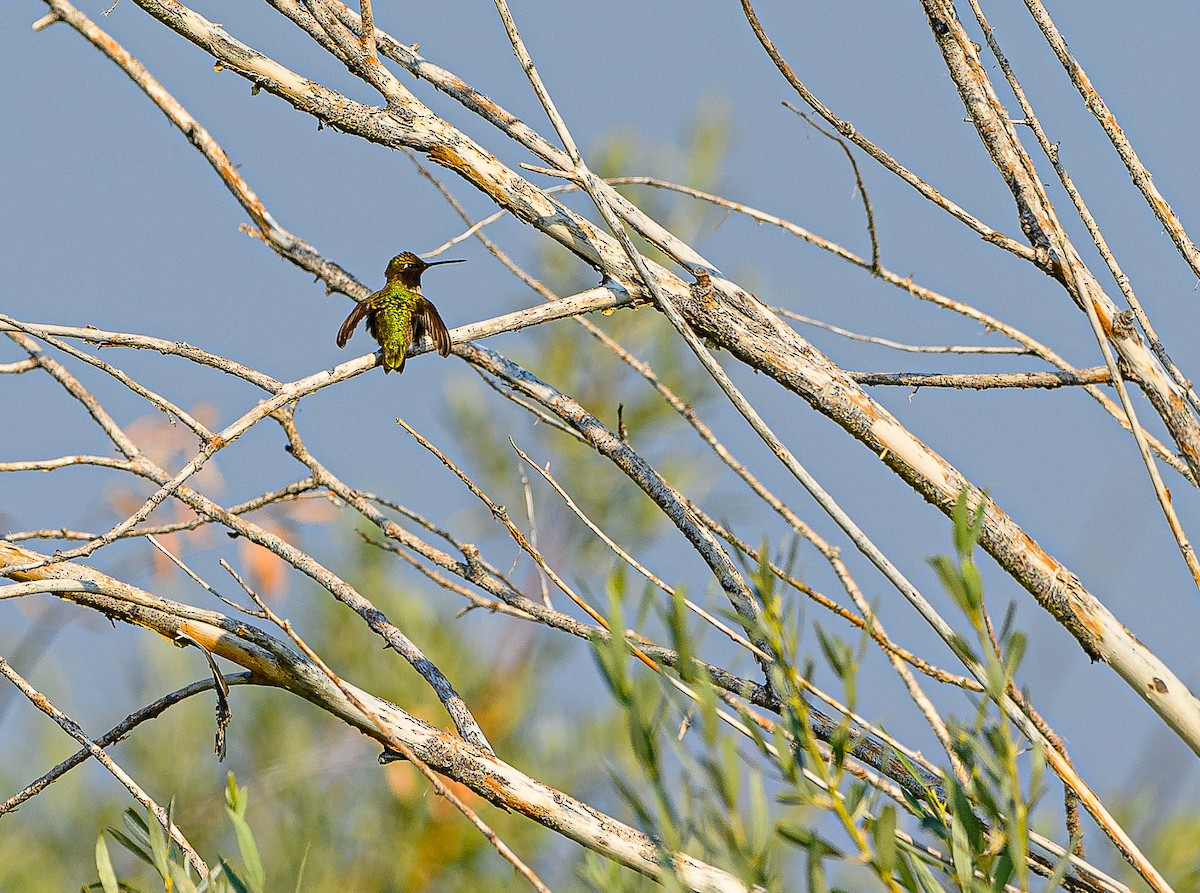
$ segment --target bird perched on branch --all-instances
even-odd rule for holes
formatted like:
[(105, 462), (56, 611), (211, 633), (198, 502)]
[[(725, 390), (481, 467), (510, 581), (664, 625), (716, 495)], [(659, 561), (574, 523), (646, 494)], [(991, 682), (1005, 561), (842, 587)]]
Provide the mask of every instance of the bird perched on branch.
[(445, 358), (451, 350), (450, 334), (435, 307), (422, 293), (421, 274), (431, 266), (462, 262), (461, 260), (425, 261), (412, 252), (402, 252), (391, 259), (386, 270), (386, 285), (356, 305), (339, 329), (336, 341), (339, 348), (344, 347), (365, 316), (368, 332), (382, 348), (382, 364), (386, 373), (393, 371), (402, 372), (409, 347), (426, 335), (431, 338), (438, 353)]

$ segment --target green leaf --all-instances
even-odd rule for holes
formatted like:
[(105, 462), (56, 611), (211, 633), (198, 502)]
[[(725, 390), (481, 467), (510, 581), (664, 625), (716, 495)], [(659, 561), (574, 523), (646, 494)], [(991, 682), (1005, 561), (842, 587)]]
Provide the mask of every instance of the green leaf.
[(311, 841), (305, 847), (304, 853), (297, 873), (297, 878), (293, 893), (302, 893), (303, 881), (309, 855), (311, 848)]
[[(1011, 851), (1006, 847), (999, 855), (993, 868), (992, 887), (996, 893), (1004, 893), (1007, 885), (1014, 873), (1015, 867), (1012, 860)], [(1043, 888), (1048, 893), (1055, 888), (1051, 884)], [(1068, 859), (1065, 864), (1070, 864)]]
[(104, 893), (119, 893), (118, 881), (114, 871), (109, 852), (102, 833), (97, 840), (95, 851), (95, 856), (99, 879)]
[(945, 893), (944, 889), (936, 879), (925, 863), (919, 858), (909, 853), (907, 861), (920, 886), (923, 893)]
[(197, 886), (190, 873), (189, 867), (184, 861), (172, 861), (169, 866), (172, 880), (171, 893), (197, 893)]
[(223, 876), (231, 888), (237, 893), (254, 893), (254, 889), (250, 884), (243, 880), (238, 876), (224, 859), (220, 859), (220, 867), (223, 871)]
[(107, 831), (115, 840), (132, 853), (140, 858), (153, 868), (154, 862), (148, 850), (148, 838), (145, 848), (123, 833), (113, 828), (108, 828)]
[[(169, 855), (169, 847), (163, 826), (151, 815), (151, 820), (148, 821), (147, 830), (150, 846), (150, 851), (154, 866), (164, 880), (170, 876)], [(168, 822), (170, 819), (170, 807), (168, 813)]]
[(976, 854), (984, 851), (986, 843), (981, 824), (974, 813), (964, 790), (960, 785), (954, 784), (951, 791), (954, 813), (954, 820), (957, 824), (961, 824), (967, 835), (972, 853)]
[(855, 665), (853, 653), (849, 645), (838, 637), (828, 635), (819, 624), (815, 624), (815, 629), (820, 645), (830, 666), (838, 677), (843, 680), (855, 671)]
[(233, 772), (228, 775), (227, 796), (227, 813), (235, 831), (242, 860), (246, 873), (246, 882), (252, 893), (262, 893), (265, 889), (265, 872), (259, 851), (252, 831), (245, 818), (249, 798), (246, 788), (237, 786)]
[(950, 846), (955, 878), (961, 890), (966, 891), (971, 890), (974, 868), (974, 854), (970, 846), (968, 833), (959, 815), (955, 814), (950, 817)]
[(883, 808), (878, 817), (871, 826), (871, 834), (875, 849), (875, 862), (882, 874), (890, 875), (896, 867), (897, 857), (897, 850), (895, 834), (897, 825), (897, 813), (894, 805), (888, 804)]
[(964, 487), (959, 493), (951, 513), (953, 541), (956, 553), (961, 559), (970, 555), (974, 545), (971, 535), (971, 513), (968, 505), (969, 493), (968, 487)]

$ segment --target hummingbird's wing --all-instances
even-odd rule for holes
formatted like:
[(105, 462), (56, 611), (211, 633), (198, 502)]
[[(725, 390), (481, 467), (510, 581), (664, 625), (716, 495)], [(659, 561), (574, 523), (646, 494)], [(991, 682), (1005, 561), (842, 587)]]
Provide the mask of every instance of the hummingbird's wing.
[(367, 300), (356, 304), (339, 329), (336, 340), (337, 346), (343, 349), (362, 319), (370, 314), (370, 309)]
[(415, 343), (424, 335), (429, 335), (433, 342), (438, 353), (443, 357), (448, 356), (451, 350), (451, 339), (448, 330), (435, 307), (427, 299), (421, 298), (418, 303), (413, 315), (413, 338)]

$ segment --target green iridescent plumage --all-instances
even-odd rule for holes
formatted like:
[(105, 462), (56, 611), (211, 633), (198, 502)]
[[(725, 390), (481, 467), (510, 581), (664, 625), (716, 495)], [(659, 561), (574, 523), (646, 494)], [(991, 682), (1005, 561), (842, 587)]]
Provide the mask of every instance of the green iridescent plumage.
[(426, 335), (431, 338), (438, 353), (445, 358), (451, 350), (450, 334), (433, 304), (422, 295), (420, 278), (425, 269), (436, 265), (462, 262), (458, 260), (427, 262), (411, 252), (401, 252), (389, 262), (386, 272), (387, 281), (384, 287), (356, 305), (339, 329), (336, 342), (340, 349), (344, 347), (361, 321), (365, 318), (368, 332), (382, 347), (382, 364), (386, 373), (393, 371), (402, 372), (409, 347)]

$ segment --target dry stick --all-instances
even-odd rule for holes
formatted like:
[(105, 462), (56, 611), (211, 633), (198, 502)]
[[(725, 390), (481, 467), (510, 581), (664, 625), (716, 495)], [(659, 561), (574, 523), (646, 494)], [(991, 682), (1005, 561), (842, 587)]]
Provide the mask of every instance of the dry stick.
[[(1173, 535), (1196, 584), (1200, 588), (1200, 561), (1188, 539), (1154, 461), (1150, 454), (1145, 432), (1137, 421), (1136, 415), (1099, 318), (1098, 301), (1091, 300), (1083, 273), (1073, 264), (1071, 270), (1077, 293), (1083, 297), (1088, 318), (1131, 426), (1134, 438), (1150, 477), (1157, 498)], [(1052, 147), (1022, 89), (998, 44), (976, 0), (971, 0), (971, 5), (1006, 78), (1025, 114), (1025, 123), (1032, 128), (1040, 146), (1050, 159), (1079, 214), (1117, 281), (1126, 283), (1123, 291), (1137, 312), (1142, 310), (1119, 268), (1095, 222), (1069, 176), (1059, 162), (1057, 149)], [(1194, 407), (1197, 403), (1194, 394), (1163, 349), (1154, 353), (1169, 371), (1173, 379), (1188, 395)], [(1152, 332), (1147, 318), (1143, 328)]]
[(139, 334), (101, 330), (90, 326), (69, 326), (19, 321), (0, 313), (0, 332), (26, 332), (40, 339), (49, 341), (54, 336), (72, 338), (98, 344), (101, 348), (118, 347), (152, 350), (161, 354), (178, 356), (200, 365), (237, 377), (270, 393), (276, 393), (282, 385), (278, 380), (231, 360), (186, 343)]
[(1087, 284), (1077, 267), (1072, 266), (1071, 271), (1077, 288), (1084, 299), (1088, 319), (1132, 428), (1132, 432), (1138, 449), (1151, 481), (1156, 496), (1173, 536), (1197, 587), (1200, 588), (1200, 561), (1185, 532), (1173, 505), (1173, 501), (1150, 452), (1145, 433), (1137, 419), (1136, 413), (1099, 315), (1098, 302), (1093, 300), (1086, 288)]
[[(988, 44), (1025, 115), (1023, 123), (1032, 130), (1043, 152), (1050, 161), (1105, 263), (1145, 334), (1151, 349), (1179, 387), (1185, 392), (1193, 408), (1200, 410), (1200, 399), (1185, 376), (1169, 355), (1157, 334), (1134, 291), (1128, 277), (1121, 268), (1095, 220), (1065, 167), (1061, 164), (1058, 146), (1050, 142), (983, 13), (976, 0), (972, 0), (972, 8), (983, 31)], [(1101, 102), (1102, 113), (1099, 118), (1107, 130), (1110, 124), (1124, 142), (1124, 136)], [(1178, 233), (1191, 247), (1193, 261), (1195, 249), (1180, 226)], [(1166, 206), (1166, 213), (1173, 218), (1173, 212)], [(1154, 188), (1146, 171), (1146, 181)], [(1099, 94), (1092, 93), (1099, 101)]]
[[(216, 681), (210, 677), (195, 682), (168, 694), (129, 715), (119, 724), (94, 741), (98, 747), (108, 747), (122, 740), (139, 725), (160, 715), (173, 705), (193, 696), (214, 689)], [(93, 754), (87, 748), (83, 748), (51, 769), (17, 793), (0, 804), (0, 816), (11, 811), (36, 795), (64, 775), (71, 769), (87, 760)], [(251, 672), (222, 676), (225, 686), (254, 684), (255, 680)]]
[[(246, 514), (276, 503), (309, 498), (331, 499), (328, 494), (310, 492), (318, 487), (310, 477), (275, 491), (271, 491), (251, 500), (230, 507), (226, 510), (233, 515)], [(93, 532), (79, 531), (59, 528), (13, 532), (5, 535), (5, 539), (15, 542), (30, 539), (92, 540), (98, 535)], [(154, 526), (141, 527), (126, 533), (125, 537), (155, 536), (192, 530), (214, 523), (214, 518), (198, 516), (192, 520)], [(136, 468), (131, 464), (126, 464), (123, 469), (136, 474)]]
[(1032, 388), (1051, 389), (1063, 387), (1110, 383), (1112, 379), (1111, 372), (1105, 367), (1090, 367), (1074, 373), (1052, 372), (1030, 373), (955, 373), (868, 372), (846, 371), (849, 377), (863, 386), (900, 386), (916, 388), (931, 387), (980, 390), (985, 389), (1008, 388), (1027, 389)]
[(474, 610), (480, 609), (495, 613), (500, 613), (527, 621), (540, 622), (535, 616), (519, 608), (511, 606), (502, 600), (486, 598), (423, 563), (401, 546), (392, 543), (380, 542), (372, 538), (365, 531), (357, 531), (363, 541), (374, 547), (391, 553), (407, 563), (443, 589), (462, 597), (470, 603), (455, 614), (455, 620)]
[(376, 46), (376, 40), (371, 0), (360, 0), (361, 36), (362, 50), (369, 64), (379, 64)]
[[(747, 888), (727, 873), (683, 853), (667, 853), (647, 835), (621, 823), (566, 794), (525, 775), (482, 748), (417, 719), (390, 702), (353, 687), (355, 696), (366, 703), (431, 768), (461, 783), (495, 805), (525, 815), (536, 822), (634, 870), (654, 878), (662, 878), (664, 854), (684, 881), (697, 890), (746, 893)], [(55, 579), (84, 591), (62, 591), (64, 597), (116, 619), (155, 631), (169, 640), (183, 632), (213, 654), (250, 669), (258, 683), (285, 689), (377, 740), (380, 729), (313, 665), (291, 647), (242, 621), (154, 596), (83, 565), (66, 562), (17, 575), (20, 579)], [(0, 540), (0, 561), (27, 563), (36, 554)]]
[(882, 337), (863, 334), (804, 315), (780, 306), (772, 306), (770, 310), (779, 315), (836, 334), (851, 340), (879, 345), (898, 351), (916, 353), (1002, 355), (1032, 355), (1033, 351), (1028, 348), (1017, 346), (935, 345), (918, 345), (905, 343)]
[(389, 539), (420, 555), (429, 561), (463, 578), (514, 608), (525, 612), (542, 623), (586, 639), (604, 631), (587, 625), (525, 597), (505, 579), (486, 565), (473, 545), (458, 542), (443, 531), (443, 537), (464, 556), (461, 562), (415, 536), (374, 507), (370, 502), (375, 498), (351, 489), (307, 451), (294, 428), (294, 421), (286, 418), (284, 425), (289, 437), (292, 455), (312, 472), (314, 478), (380, 530)]
[(52, 471), (66, 467), (86, 465), (111, 468), (127, 471), (133, 471), (134, 467), (131, 462), (110, 457), (75, 454), (40, 460), (22, 460), (0, 463), (0, 472), (43, 471)]
[(876, 275), (880, 269), (880, 249), (871, 202), (855, 157), (841, 137), (824, 129), (799, 109), (785, 101), (783, 105), (798, 114), (803, 120), (820, 133), (836, 143), (846, 155), (855, 177), (857, 190), (862, 199), (866, 216), (867, 227), (872, 249), (871, 272)]
[[(461, 552), (464, 545), (448, 532), (418, 513), (404, 506), (382, 498), (372, 493), (355, 491), (361, 498), (394, 510), (441, 538), (453, 548)], [(506, 576), (480, 557), (479, 564), (490, 574), (515, 593), (517, 589)]]
[(35, 360), (28, 358), (27, 359), (10, 363), (0, 364), (0, 374), (20, 374), (37, 368), (37, 364)]
[(984, 239), (1021, 258), (1032, 261), (1035, 255), (1027, 246), (987, 226), (964, 209), (943, 196), (935, 189), (906, 168), (889, 154), (858, 131), (852, 123), (838, 117), (812, 93), (796, 76), (763, 29), (749, 0), (741, 0), (743, 11), (755, 35), (774, 64), (800, 97), (846, 139), (866, 152), (869, 156), (917, 190), (922, 196), (947, 212), (976, 232)]
[[(532, 489), (523, 468), (518, 468), (524, 499), (526, 515), (529, 525), (529, 540), (532, 547), (540, 553), (538, 538), (538, 529), (535, 512)], [(552, 603), (546, 576), (539, 566), (537, 573), (543, 604), (547, 607), (552, 607)]]
[(1084, 70), (1069, 52), (1065, 41), (1040, 0), (1026, 0), (1026, 6), (1079, 93), (1084, 100), (1085, 106), (1099, 122), (1130, 174), (1134, 184), (1141, 191), (1152, 211), (1162, 224), (1195, 275), (1200, 276), (1200, 252), (1185, 231), (1182, 223), (1154, 184), (1152, 177), (1125, 136), (1114, 115), (1094, 88)]
[[(197, 574), (181, 559), (163, 545), (159, 541), (154, 535), (146, 535), (147, 541), (181, 570), (187, 576), (221, 602), (236, 610), (255, 615), (248, 609), (226, 598)], [(237, 575), (230, 569), (226, 568), (245, 589), (245, 585)], [(219, 561), (225, 567), (224, 558)]]
[[(1026, 347), (1032, 353), (1068, 374), (1077, 372), (1074, 366), (1048, 347), (1027, 334), (970, 305), (914, 283), (911, 277), (902, 277), (885, 267), (873, 272), (871, 262), (787, 220), (740, 203), (685, 186), (649, 177), (610, 178), (609, 182), (636, 184), (678, 192), (778, 227), (789, 233), (865, 270), (872, 271), (876, 277), (907, 292), (911, 295), (977, 321)], [(1084, 390), (1126, 430), (1132, 429), (1120, 406), (1113, 403), (1099, 388), (1089, 385)], [(1158, 456), (1195, 486), (1196, 481), (1187, 465), (1157, 439), (1151, 438), (1152, 445)], [(786, 310), (783, 315), (793, 316)]]
[(56, 708), (47, 698), (12, 668), (4, 658), (0, 655), (0, 674), (7, 678), (29, 699), (32, 704), (48, 716), (68, 734), (76, 740), (127, 789), (136, 800), (153, 813), (168, 835), (183, 851), (191, 867), (201, 879), (209, 877), (209, 869), (180, 830), (169, 818), (167, 812), (142, 789), (104, 750), (97, 742), (90, 738), (76, 722)]
[(538, 877), (472, 809), (403, 741), (388, 727), (379, 715), (354, 693), (353, 689), (340, 679), (294, 629), (289, 621), (281, 618), (258, 596), (247, 588), (246, 591), (259, 607), (262, 614), (286, 633), (302, 652), (346, 697), (353, 705), (372, 721), (384, 737), (386, 745), (402, 755), (424, 775), (436, 793), (448, 801), (471, 822), (506, 861), (536, 889), (545, 893), (551, 893)]

